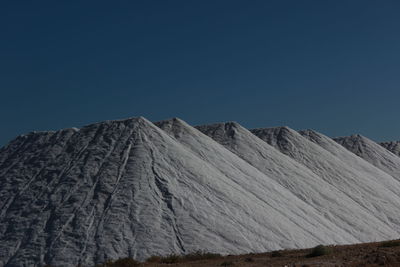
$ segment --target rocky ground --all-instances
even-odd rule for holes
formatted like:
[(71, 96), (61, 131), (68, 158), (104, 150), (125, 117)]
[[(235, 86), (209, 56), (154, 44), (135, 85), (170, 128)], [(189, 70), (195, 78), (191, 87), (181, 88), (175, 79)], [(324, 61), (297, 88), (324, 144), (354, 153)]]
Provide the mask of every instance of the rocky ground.
[[(394, 241), (380, 242), (351, 245), (331, 246), (327, 246), (327, 254), (319, 256), (309, 257), (314, 249), (286, 250), (257, 254), (236, 255), (222, 256), (212, 256), (208, 259), (197, 259), (193, 260), (182, 258), (167, 257), (159, 259), (155, 258), (153, 262), (141, 263), (137, 266), (155, 267), (156, 266), (179, 266), (192, 267), (215, 266), (284, 266), (293, 267), (332, 266), (347, 266), (351, 267), (356, 266), (400, 266), (400, 240)], [(125, 266), (136, 266), (127, 264), (119, 265), (103, 265), (112, 267)]]

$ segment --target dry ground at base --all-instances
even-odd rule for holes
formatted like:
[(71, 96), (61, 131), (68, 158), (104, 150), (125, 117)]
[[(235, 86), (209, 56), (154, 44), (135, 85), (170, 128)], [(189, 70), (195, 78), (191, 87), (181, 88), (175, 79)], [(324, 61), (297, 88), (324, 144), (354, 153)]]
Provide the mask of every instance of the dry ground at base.
[(271, 266), (305, 267), (324, 266), (347, 266), (351, 267), (356, 266), (400, 266), (400, 241), (396, 240), (397, 241), (380, 242), (351, 245), (327, 246), (331, 252), (327, 255), (312, 257), (306, 257), (313, 249), (287, 250), (281, 250), (280, 253), (272, 252), (257, 254), (235, 255), (224, 256), (219, 258), (205, 260), (185, 261), (170, 264), (162, 263), (146, 263), (140, 264), (140, 266), (153, 267), (163, 267), (169, 266), (186, 267), (221, 266), (242, 266), (246, 267)]

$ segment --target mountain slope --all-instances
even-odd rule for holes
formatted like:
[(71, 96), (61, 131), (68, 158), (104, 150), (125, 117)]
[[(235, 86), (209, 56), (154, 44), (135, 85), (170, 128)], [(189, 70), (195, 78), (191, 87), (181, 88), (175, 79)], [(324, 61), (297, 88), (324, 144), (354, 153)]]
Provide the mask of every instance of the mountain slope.
[(87, 126), (79, 130), (73, 129), (56, 132), (34, 133), (20, 137), (1, 150), (0, 183), (1, 208), (0, 225), (0, 266), (34, 266), (46, 264), (61, 266), (89, 265), (127, 256), (143, 259), (151, 255), (188, 252), (200, 249), (224, 253), (237, 253), (293, 247), (306, 247), (321, 243), (333, 243), (354, 242), (353, 238), (283, 187), (211, 139), (181, 121), (175, 136), (163, 126), (164, 131), (142, 117), (118, 121), (110, 121)]
[(280, 127), (276, 128), (257, 129), (251, 130), (254, 134), (307, 167), (330, 184), (335, 187), (363, 207), (365, 211), (375, 215), (383, 224), (387, 224), (398, 232), (400, 229), (400, 218), (396, 215), (399, 211), (400, 198), (398, 194), (400, 188), (400, 183), (391, 176), (358, 157), (331, 139), (327, 137), (312, 131), (303, 131), (302, 135), (287, 127)]
[[(197, 126), (196, 128), (211, 137), (265, 174), (279, 183), (309, 205), (313, 207), (324, 216), (346, 231), (348, 235), (360, 240), (383, 239), (387, 237), (391, 237), (394, 233), (390, 226), (382, 222), (381, 220), (365, 210), (362, 206), (347, 195), (306, 167), (268, 144), (237, 123), (232, 122), (230, 123), (222, 123), (210, 125)], [(382, 232), (377, 233), (377, 224)], [(372, 237), (371, 233), (377, 234)]]
[[(288, 205), (287, 210), (294, 213), (290, 216), (294, 216), (297, 226), (287, 232), (287, 234), (293, 235), (298, 227), (302, 228), (310, 226), (315, 230), (313, 234), (311, 229), (306, 229), (313, 237), (311, 239), (305, 238), (302, 242), (312, 243), (321, 237), (348, 240), (354, 239), (321, 216), (315, 209), (314, 209), (295, 196), (289, 191), (261, 172), (230, 151), (196, 129), (190, 126), (178, 118), (154, 123), (169, 134), (208, 164), (211, 164), (223, 173), (227, 173), (236, 184), (241, 185), (261, 199), (270, 198), (269, 202), (270, 206), (277, 207)], [(284, 245), (295, 246), (298, 241), (294, 238)], [(321, 227), (325, 229), (326, 233), (317, 233)], [(270, 231), (277, 226), (269, 225), (267, 227)], [(279, 212), (287, 212), (280, 208), (279, 208)], [(283, 201), (283, 203), (275, 203), (278, 201)], [(331, 233), (331, 231), (336, 232), (336, 234)], [(318, 223), (314, 224), (315, 219)], [(276, 196), (277, 193), (282, 195)]]
[(363, 136), (359, 135), (354, 135), (347, 137), (342, 137), (334, 138), (335, 141), (340, 144), (347, 149), (370, 163), (380, 169), (391, 175), (400, 181), (400, 158), (389, 151), (380, 145), (369, 139)]
[(239, 125), (231, 123), (195, 128), (176, 118), (154, 124), (143, 118), (131, 118), (126, 120), (108, 121), (89, 125), (79, 129), (67, 129), (54, 132), (34, 132), (18, 137), (0, 150), (0, 267), (39, 266), (46, 264), (61, 266), (91, 265), (111, 259), (130, 257), (142, 260), (152, 255), (166, 255), (172, 253), (187, 253), (200, 250), (229, 254), (292, 248), (310, 247), (320, 243), (329, 244), (350, 243), (388, 239), (398, 235), (400, 226), (398, 215), (400, 211), (399, 181), (368, 163), (333, 141), (329, 142), (319, 135), (304, 137), (288, 128), (261, 131), (260, 137), (271, 142), (271, 146)]
[(400, 141), (395, 141), (391, 142), (384, 142), (380, 143), (380, 145), (387, 149), (398, 156), (400, 156)]

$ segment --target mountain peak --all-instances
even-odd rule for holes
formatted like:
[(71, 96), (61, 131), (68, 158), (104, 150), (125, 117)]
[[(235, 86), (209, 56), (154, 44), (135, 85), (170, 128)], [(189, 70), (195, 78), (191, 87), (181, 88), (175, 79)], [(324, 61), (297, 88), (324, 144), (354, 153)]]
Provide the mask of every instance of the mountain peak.
[(393, 141), (391, 142), (384, 142), (380, 143), (380, 145), (387, 149), (391, 152), (398, 156), (400, 156), (400, 141)]

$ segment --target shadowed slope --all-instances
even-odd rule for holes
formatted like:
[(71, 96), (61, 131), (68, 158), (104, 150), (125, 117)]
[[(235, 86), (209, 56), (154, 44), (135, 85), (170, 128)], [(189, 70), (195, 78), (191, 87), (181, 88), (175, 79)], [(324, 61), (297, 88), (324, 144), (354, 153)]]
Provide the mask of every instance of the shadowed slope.
[(383, 142), (379, 144), (393, 153), (398, 156), (400, 156), (400, 141), (393, 141), (391, 142)]

